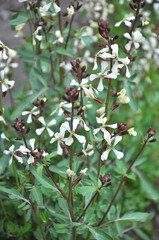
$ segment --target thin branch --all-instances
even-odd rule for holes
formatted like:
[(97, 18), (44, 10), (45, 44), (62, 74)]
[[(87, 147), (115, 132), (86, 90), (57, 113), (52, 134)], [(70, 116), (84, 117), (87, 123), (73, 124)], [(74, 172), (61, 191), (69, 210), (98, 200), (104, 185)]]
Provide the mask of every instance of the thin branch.
[[(119, 191), (120, 191), (122, 185), (126, 178), (126, 176), (121, 176), (120, 184), (119, 185), (109, 205), (104, 215), (101, 220), (98, 224), (97, 226), (100, 227), (102, 223), (106, 217), (112, 206), (117, 196)], [(130, 171), (133, 165), (139, 156), (142, 152), (146, 145), (148, 141), (149, 137), (148, 136), (144, 143), (142, 147), (134, 159), (129, 166), (126, 172), (127, 175)]]
[[(68, 199), (67, 197), (57, 184), (49, 170), (47, 166), (44, 165), (44, 167), (48, 175), (51, 179), (54, 184), (61, 194), (65, 199), (65, 200), (69, 200)], [(44, 164), (43, 160), (42, 163)]]

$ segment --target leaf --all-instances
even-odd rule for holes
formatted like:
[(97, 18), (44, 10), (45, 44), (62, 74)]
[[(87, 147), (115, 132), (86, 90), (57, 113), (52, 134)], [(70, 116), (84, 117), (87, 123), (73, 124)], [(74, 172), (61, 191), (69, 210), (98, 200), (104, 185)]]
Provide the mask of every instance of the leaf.
[(9, 163), (9, 158), (8, 160), (6, 155), (5, 155), (1, 157), (0, 160), (0, 174), (2, 174), (5, 170), (5, 169)]
[(147, 219), (152, 217), (152, 214), (151, 213), (135, 212), (130, 212), (132, 213), (127, 213), (122, 216), (122, 217), (117, 220), (120, 221), (134, 221), (145, 222)]
[(159, 194), (158, 190), (154, 188), (154, 185), (145, 178), (143, 176), (139, 171), (135, 169), (135, 172), (138, 176), (140, 180), (141, 185), (144, 190), (147, 194), (148, 198), (154, 200), (158, 200), (159, 198)]
[(50, 159), (55, 157), (56, 155), (57, 157), (57, 151), (55, 151), (46, 156), (46, 160), (50, 160)]
[(92, 37), (88, 36), (84, 36), (81, 38), (86, 45), (89, 46), (93, 43), (94, 43), (94, 41)]
[(47, 87), (47, 84), (45, 79), (44, 78), (43, 73), (40, 73), (34, 66), (34, 76), (37, 77), (38, 80), (42, 83), (44, 87)]
[(43, 205), (43, 199), (40, 189), (36, 186), (34, 185), (32, 188), (31, 192), (31, 196), (34, 202), (35, 201), (36, 201), (38, 205)]
[(87, 228), (88, 228), (88, 229), (92, 234), (95, 239), (100, 240), (112, 240), (112, 237), (109, 235), (103, 230), (98, 228), (94, 228), (87, 225), (83, 225)]
[(10, 25), (15, 26), (23, 23), (27, 21), (30, 17), (26, 15), (27, 16), (20, 16), (16, 18), (11, 20), (10, 23)]
[(0, 186), (0, 191), (7, 193), (8, 193), (11, 199), (18, 199), (22, 200), (26, 202), (30, 205), (30, 204), (29, 200), (28, 200), (22, 196), (19, 192), (13, 189), (8, 189), (4, 187)]
[(57, 49), (56, 52), (57, 53), (61, 55), (63, 55), (67, 56), (71, 58), (75, 58), (75, 54), (73, 53), (72, 49), (65, 49), (61, 47)]
[(15, 118), (19, 117), (24, 109), (28, 109), (26, 108), (31, 106), (29, 105), (33, 102), (41, 95), (47, 90), (47, 88), (43, 88), (42, 90), (37, 92), (32, 95), (27, 96), (25, 97), (25, 101), (24, 101), (19, 105), (17, 107), (11, 115), (10, 118), (12, 121), (16, 119)]
[(130, 100), (129, 104), (132, 109), (132, 110), (136, 112), (138, 109), (138, 107), (137, 106), (134, 98), (132, 92), (130, 85), (130, 84), (127, 79), (125, 79), (124, 84), (126, 91), (126, 97), (127, 95), (130, 99)]
[(66, 172), (62, 170), (64, 168), (59, 168), (54, 166), (50, 166), (49, 169), (50, 171), (56, 173), (65, 178), (67, 178), (67, 176)]
[(36, 171), (35, 169), (32, 169), (31, 173), (32, 171), (32, 173), (39, 182), (46, 188), (48, 188), (54, 191), (55, 193), (55, 191), (59, 192), (57, 188), (56, 188), (49, 182), (47, 178), (43, 176), (44, 177), (39, 176)]

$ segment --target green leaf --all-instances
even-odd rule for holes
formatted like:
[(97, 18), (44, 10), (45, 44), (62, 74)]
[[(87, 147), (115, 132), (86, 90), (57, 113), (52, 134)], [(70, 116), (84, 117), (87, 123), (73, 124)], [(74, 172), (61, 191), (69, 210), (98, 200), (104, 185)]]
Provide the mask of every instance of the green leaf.
[(32, 173), (39, 182), (46, 188), (48, 188), (55, 192), (55, 191), (59, 192), (57, 188), (52, 185), (47, 178), (43, 176), (44, 177), (39, 176), (36, 171), (35, 169), (32, 169), (31, 173), (32, 171)]
[(63, 55), (67, 56), (71, 58), (75, 58), (75, 54), (73, 53), (72, 49), (65, 49), (61, 47), (57, 49), (56, 52), (57, 53), (61, 55)]
[(130, 100), (129, 104), (132, 109), (132, 110), (136, 112), (138, 109), (137, 105), (133, 96), (132, 91), (130, 85), (130, 84), (126, 78), (125, 79), (124, 84), (126, 91), (126, 97), (127, 95), (130, 99)]
[(109, 235), (103, 230), (98, 228), (94, 228), (87, 225), (83, 225), (87, 228), (88, 228), (88, 229), (92, 234), (95, 239), (100, 240), (112, 240), (112, 237)]
[(132, 213), (127, 213), (123, 215), (120, 219), (117, 220), (120, 221), (135, 221), (144, 222), (148, 219), (152, 217), (152, 214), (151, 213), (135, 212), (130, 212)]
[(26, 15), (27, 16), (20, 16), (16, 18), (11, 20), (10, 23), (10, 25), (15, 26), (23, 23), (27, 21), (30, 17)]
[(47, 84), (45, 79), (44, 78), (43, 73), (40, 73), (35, 67), (34, 70), (34, 76), (37, 77), (38, 80), (42, 83), (44, 87), (47, 87)]
[(87, 46), (90, 46), (93, 42), (94, 44), (94, 39), (92, 37), (88, 36), (84, 36), (81, 38)]
[(54, 166), (50, 166), (49, 169), (50, 171), (58, 174), (61, 176), (66, 178), (67, 176), (66, 172), (62, 170), (64, 169), (63, 168), (59, 168)]
[(36, 201), (38, 205), (43, 205), (43, 199), (40, 189), (36, 186), (35, 185), (32, 187), (31, 194), (31, 199), (32, 197), (33, 201)]
[(28, 200), (21, 195), (18, 191), (10, 189), (8, 189), (4, 187), (0, 186), (0, 191), (7, 193), (8, 193), (10, 198), (13, 199), (17, 199), (22, 200), (29, 204), (30, 206), (30, 204), (29, 200)]
[(57, 151), (55, 151), (46, 156), (46, 160), (51, 160), (49, 159), (53, 158), (57, 156)]
[(154, 186), (150, 181), (143, 177), (143, 175), (137, 170), (135, 170), (135, 172), (138, 176), (140, 180), (141, 185), (143, 189), (147, 194), (147, 197), (150, 199), (154, 200), (158, 200), (159, 198), (159, 194), (158, 190), (154, 188)]
[(7, 166), (9, 163), (9, 158), (8, 160), (6, 155), (5, 155), (1, 157), (0, 160), (0, 174), (2, 174), (5, 170)]
[(140, 229), (134, 229), (134, 230), (139, 237), (144, 240), (151, 240), (149, 236), (146, 234)]
[(29, 107), (30, 109), (30, 104), (33, 102), (41, 95), (47, 90), (47, 88), (43, 88), (42, 90), (37, 92), (32, 95), (26, 96), (25, 101), (24, 100), (21, 104), (20, 103), (11, 115), (10, 118), (12, 121), (16, 119), (15, 118), (19, 117), (24, 109), (27, 109)]

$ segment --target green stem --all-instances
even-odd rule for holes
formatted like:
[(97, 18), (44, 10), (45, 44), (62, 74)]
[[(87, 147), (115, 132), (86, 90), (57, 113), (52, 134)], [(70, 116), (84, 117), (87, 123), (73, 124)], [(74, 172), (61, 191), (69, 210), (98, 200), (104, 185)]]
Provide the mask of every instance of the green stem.
[[(83, 100), (82, 87), (80, 92), (81, 98), (81, 108), (83, 108), (84, 104), (83, 105)], [(86, 140), (87, 146), (89, 142), (88, 133), (85, 129), (85, 134)], [(88, 170), (90, 167), (90, 158), (88, 154), (87, 156), (87, 164)], [(86, 120), (84, 111), (83, 109), (82, 117), (84, 122), (86, 122)]]
[(65, 47), (63, 48), (67, 49), (67, 47), (71, 34), (71, 30), (74, 17), (74, 15), (72, 15), (69, 27), (69, 31), (66, 39)]
[(19, 189), (19, 185), (20, 187), (18, 176), (16, 166), (14, 158), (12, 162), (14, 174), (17, 186), (18, 190)]
[(2, 209), (4, 215), (7, 220), (8, 222), (9, 220), (9, 219), (7, 215), (7, 213), (3, 204), (3, 202), (0, 198), (0, 205)]
[[(73, 206), (73, 200), (72, 185), (72, 179), (70, 175), (69, 180), (69, 188), (68, 203), (70, 213), (72, 222), (74, 222)], [(70, 170), (72, 170), (73, 160), (73, 142), (70, 148), (70, 157), (69, 164)], [(71, 121), (71, 131), (73, 131), (73, 126), (74, 110), (74, 103), (72, 103)], [(76, 238), (76, 229), (74, 226), (72, 229), (72, 240), (75, 240)]]
[(35, 201), (35, 209), (34, 213), (35, 211), (35, 216), (39, 227), (43, 238), (43, 240), (46, 240), (46, 237), (42, 226), (41, 223), (38, 212), (37, 208), (37, 204)]

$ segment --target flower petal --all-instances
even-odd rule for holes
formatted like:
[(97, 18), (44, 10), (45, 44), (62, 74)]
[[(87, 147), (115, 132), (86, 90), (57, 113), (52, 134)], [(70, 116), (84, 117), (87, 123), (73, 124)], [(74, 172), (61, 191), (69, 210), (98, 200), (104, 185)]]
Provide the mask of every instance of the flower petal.
[(36, 129), (36, 133), (37, 135), (41, 135), (45, 128), (46, 127), (41, 127), (43, 128)]
[(101, 156), (101, 160), (104, 161), (102, 160), (107, 160), (109, 153), (111, 150), (111, 148), (107, 149), (106, 152), (105, 150)]
[(113, 150), (118, 159), (124, 158), (123, 157), (124, 155), (125, 154), (113, 148), (112, 150)]

